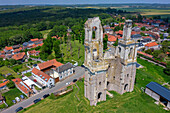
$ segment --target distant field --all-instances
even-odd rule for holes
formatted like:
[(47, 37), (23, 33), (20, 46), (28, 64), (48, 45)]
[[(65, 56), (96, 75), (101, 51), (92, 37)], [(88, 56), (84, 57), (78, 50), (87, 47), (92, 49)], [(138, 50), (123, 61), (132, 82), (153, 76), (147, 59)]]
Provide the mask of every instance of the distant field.
[(137, 69), (136, 80), (134, 91), (130, 93), (126, 93), (122, 95), (116, 93), (116, 92), (112, 91), (110, 92), (114, 94), (114, 97), (112, 98), (107, 97), (107, 101), (98, 103), (97, 106), (90, 106), (89, 101), (89, 100), (84, 97), (84, 82), (80, 81), (77, 82), (78, 86), (79, 86), (80, 90), (78, 93), (78, 98), (79, 96), (80, 100), (79, 102), (75, 96), (75, 95), (77, 91), (78, 90), (76, 86), (74, 86), (74, 91), (62, 97), (53, 100), (48, 98), (39, 103), (38, 104), (24, 110), (21, 112), (28, 113), (38, 113), (36, 112), (43, 113), (56, 113), (54, 112), (63, 113), (93, 113), (91, 112), (97, 113), (101, 112), (108, 113), (155, 113), (169, 113), (166, 111), (162, 109), (164, 108), (160, 105), (156, 105), (154, 100), (150, 97), (144, 93), (142, 92), (141, 87), (145, 87), (149, 82), (153, 81), (157, 82), (161, 84), (166, 82), (170, 80), (170, 76), (165, 75), (162, 70), (163, 68), (148, 62), (141, 59), (138, 59), (138, 63), (142, 64), (145, 67), (142, 69)]

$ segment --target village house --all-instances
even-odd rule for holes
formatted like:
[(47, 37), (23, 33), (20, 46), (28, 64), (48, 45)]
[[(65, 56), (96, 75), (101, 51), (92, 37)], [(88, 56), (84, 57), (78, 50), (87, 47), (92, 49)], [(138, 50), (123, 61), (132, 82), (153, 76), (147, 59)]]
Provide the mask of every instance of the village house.
[(20, 52), (22, 53), (14, 54), (12, 57), (13, 59), (22, 61), (23, 62), (26, 57), (25, 52)]
[(59, 80), (61, 80), (73, 74), (73, 65), (69, 62), (56, 68), (53, 68), (50, 75), (56, 77), (54, 78), (59, 77)]
[(155, 82), (150, 82), (150, 83), (146, 85), (145, 93), (147, 94), (157, 101), (159, 101), (160, 102), (168, 108), (170, 109), (170, 90)]
[(38, 56), (40, 52), (40, 51), (33, 50), (31, 51), (27, 51), (27, 57), (30, 57), (30, 55), (34, 56)]
[(14, 79), (12, 80), (15, 84), (15, 86), (23, 93), (28, 97), (32, 96), (33, 94), (33, 90), (19, 78)]
[(7, 54), (8, 52), (11, 53), (12, 53), (13, 49), (12, 46), (8, 47), (6, 46), (4, 49), (4, 50)]
[(4, 78), (3, 83), (0, 84), (0, 90), (2, 90), (7, 88), (6, 84), (10, 81), (6, 79), (5, 80)]
[(152, 42), (145, 45), (145, 50), (151, 49), (151, 48), (155, 50), (158, 50), (159, 49), (159, 45), (155, 42)]
[(13, 54), (16, 54), (20, 52), (22, 49), (21, 47), (17, 49), (13, 49), (15, 50), (11, 53)]
[(36, 79), (40, 84), (41, 82), (41, 85), (49, 87), (53, 87), (55, 84), (55, 82), (53, 78), (42, 71), (38, 70), (37, 68), (33, 68), (32, 71), (33, 78)]

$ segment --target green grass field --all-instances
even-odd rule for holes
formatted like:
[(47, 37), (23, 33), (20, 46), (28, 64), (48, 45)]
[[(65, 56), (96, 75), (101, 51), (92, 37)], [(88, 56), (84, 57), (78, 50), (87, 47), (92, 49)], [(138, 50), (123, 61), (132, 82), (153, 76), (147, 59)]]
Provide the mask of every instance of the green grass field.
[(4, 95), (6, 99), (6, 103), (10, 106), (12, 106), (14, 103), (11, 101), (16, 99), (14, 98), (21, 96), (19, 95), (24, 95), (25, 96), (23, 93), (16, 88), (12, 89), (9, 89), (11, 90), (7, 92), (2, 94), (3, 97)]
[(4, 66), (0, 68), (0, 73), (5, 74), (5, 75), (9, 73), (10, 73), (16, 78), (20, 77), (20, 75), (16, 75), (18, 74), (10, 68), (6, 67), (8, 66)]
[[(84, 61), (84, 45), (80, 44), (77, 39), (76, 41), (75, 39), (75, 45), (73, 40), (72, 42), (71, 40), (72, 48), (72, 57), (71, 55), (71, 51), (69, 51), (69, 46), (68, 48), (68, 52), (67, 49), (67, 44), (62, 44), (60, 50), (61, 48), (61, 52), (64, 53), (64, 58), (63, 56), (64, 61), (68, 62), (72, 62), (70, 63), (74, 62), (72, 60), (76, 61), (80, 64), (78, 65), (82, 65)], [(80, 46), (80, 50), (79, 59), (78, 56), (78, 49)]]
[(90, 113), (94, 112), (96, 113), (101, 112), (108, 113), (112, 113), (116, 112), (117, 113), (153, 113), (157, 112), (158, 113), (165, 113), (168, 111), (163, 110), (163, 106), (154, 104), (155, 101), (150, 97), (144, 93), (142, 91), (140, 88), (143, 87), (150, 82), (153, 81), (157, 82), (161, 84), (170, 80), (170, 77), (169, 77), (162, 72), (162, 68), (160, 67), (147, 62), (141, 59), (138, 59), (138, 63), (139, 63), (146, 67), (142, 69), (137, 69), (136, 80), (134, 91), (130, 93), (126, 93), (122, 95), (118, 94), (113, 91), (109, 91), (114, 94), (114, 95), (113, 99), (107, 96), (107, 101), (98, 103), (97, 106), (90, 106), (89, 101), (89, 100), (84, 97), (84, 82), (80, 81), (77, 82), (78, 85), (80, 89), (78, 96), (80, 98), (79, 102), (75, 96), (75, 94), (78, 89), (74, 85), (74, 91), (64, 96), (57, 99), (52, 100), (48, 98), (44, 100), (40, 103), (36, 105), (31, 106), (31, 107), (24, 110), (21, 112), (28, 113), (37, 113), (35, 112), (42, 113), (54, 113), (56, 112), (61, 113), (59, 112), (68, 113), (77, 113), (75, 112), (82, 113)]
[(48, 30), (41, 31), (41, 33), (44, 39), (46, 39), (48, 34), (52, 29)]

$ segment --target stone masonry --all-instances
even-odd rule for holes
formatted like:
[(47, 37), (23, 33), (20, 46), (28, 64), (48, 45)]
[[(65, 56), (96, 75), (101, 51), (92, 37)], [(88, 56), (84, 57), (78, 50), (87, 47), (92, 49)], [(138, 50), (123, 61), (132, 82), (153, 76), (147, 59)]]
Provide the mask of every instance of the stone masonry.
[(110, 51), (105, 52), (105, 54), (103, 54), (103, 29), (99, 17), (93, 17), (95, 18), (90, 18), (86, 21), (85, 26), (85, 58), (84, 65), (86, 69), (85, 74), (84, 89), (85, 97), (89, 99), (90, 103), (90, 105), (95, 105), (100, 101), (106, 101), (106, 90), (110, 91), (112, 90), (122, 94), (126, 92), (131, 92), (132, 90), (133, 92), (136, 73), (136, 64), (137, 50), (136, 48), (137, 42), (131, 39), (131, 35), (132, 21), (130, 20), (126, 20), (123, 30), (123, 38), (116, 47), (112, 46)]

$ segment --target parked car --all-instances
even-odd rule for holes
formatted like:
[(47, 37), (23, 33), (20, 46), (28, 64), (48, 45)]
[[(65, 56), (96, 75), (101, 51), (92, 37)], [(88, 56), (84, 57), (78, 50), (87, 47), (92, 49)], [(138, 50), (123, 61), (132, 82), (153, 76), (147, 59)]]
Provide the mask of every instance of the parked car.
[(12, 101), (15, 105), (16, 101), (16, 100), (12, 100)]
[(40, 101), (41, 101), (40, 97), (39, 99), (36, 99), (33, 101), (35, 104), (39, 102)]
[(17, 97), (14, 99), (18, 102), (20, 102), (20, 98), (18, 97)]
[(77, 80), (78, 79), (74, 79), (73, 82), (76, 82)]
[(18, 112), (22, 110), (23, 108), (24, 107), (19, 107), (14, 111), (17, 112)]
[(45, 94), (43, 97), (44, 99), (48, 97), (49, 95), (50, 94)]
[(20, 95), (20, 98), (22, 99), (26, 98), (22, 95)]
[(70, 82), (68, 82), (67, 81), (66, 86), (70, 84)]

